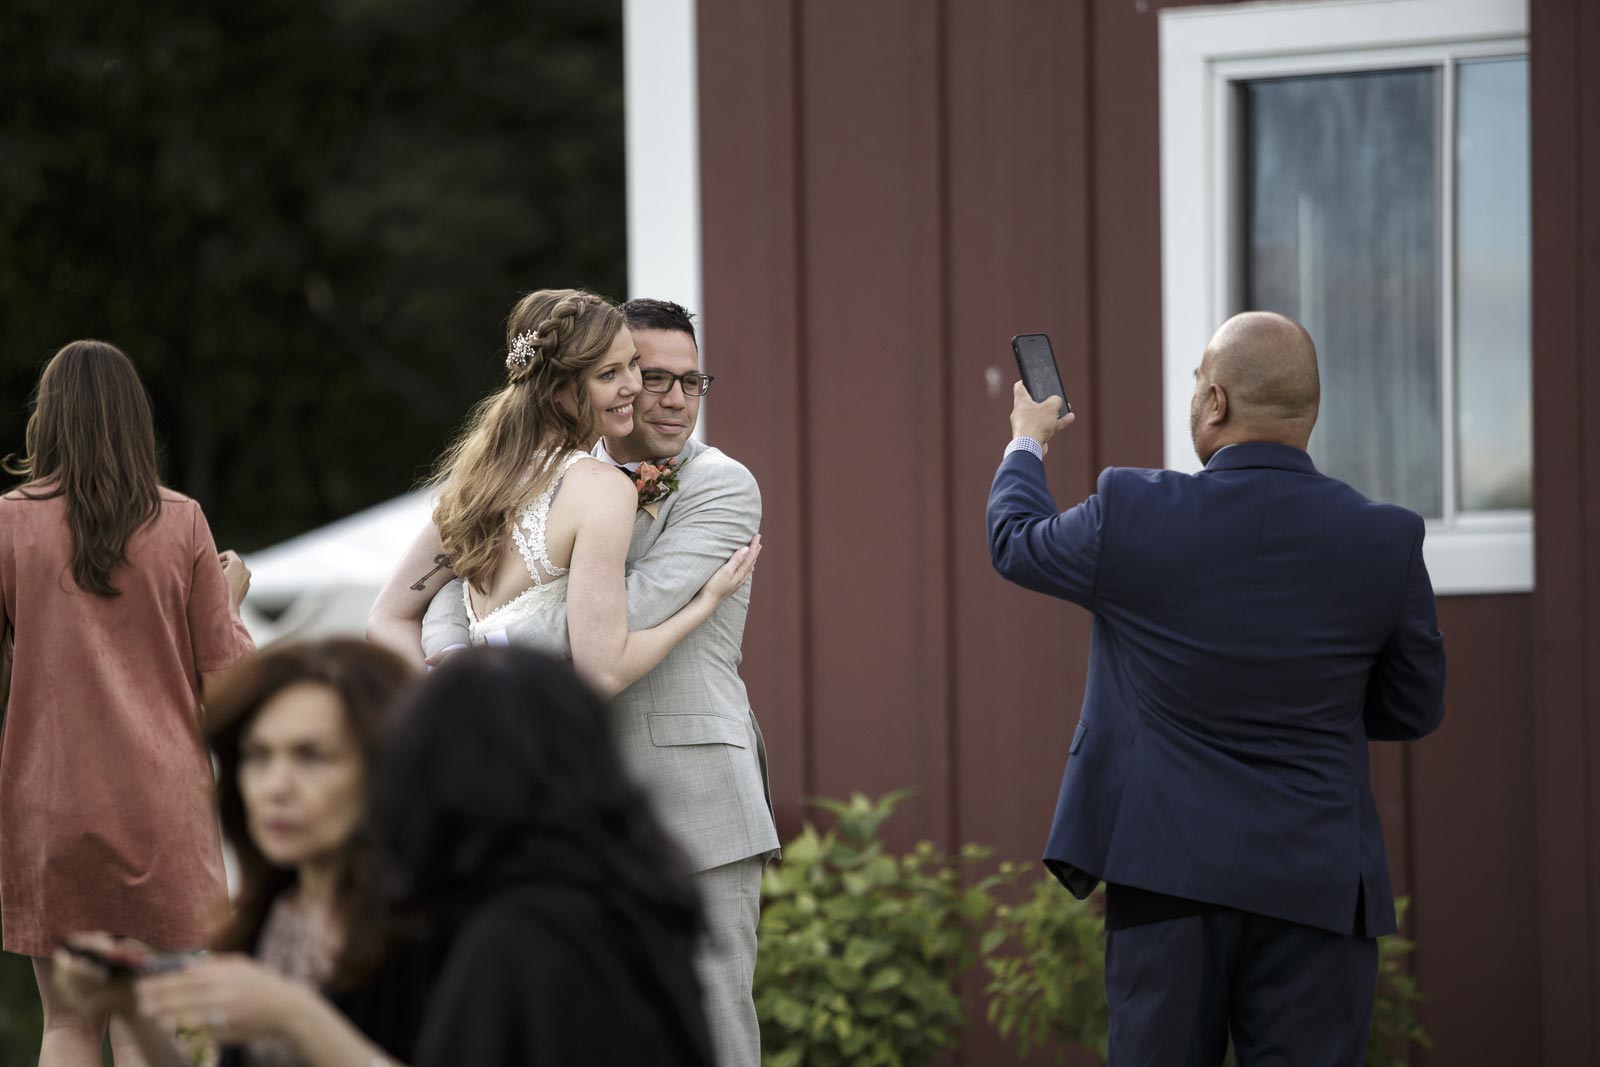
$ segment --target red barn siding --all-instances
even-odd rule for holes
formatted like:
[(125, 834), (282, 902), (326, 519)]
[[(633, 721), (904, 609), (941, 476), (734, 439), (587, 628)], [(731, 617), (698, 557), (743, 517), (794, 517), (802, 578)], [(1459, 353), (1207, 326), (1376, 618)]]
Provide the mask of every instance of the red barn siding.
[[(989, 570), (982, 526), (983, 499), (1007, 433), (1012, 332), (1050, 332), (1080, 419), (1049, 457), (1050, 482), (1064, 506), (1089, 492), (1100, 466), (1161, 463), (1161, 339), (1157, 6), (1128, 0), (853, 4), (840, 0), (699, 0), (706, 348), (719, 387), (707, 410), (712, 439), (751, 467), (763, 485), (768, 548), (753, 602), (744, 671), (769, 744), (779, 821), (793, 833), (809, 796), (917, 787), (891, 832), (894, 843), (984, 841), (1013, 859), (1033, 859), (1043, 842), (1082, 693), (1089, 623), (1082, 611), (1009, 587)], [(1443, 599), (1452, 673), (1445, 727), (1417, 747), (1374, 746), (1373, 773), (1399, 890), (1411, 893), (1427, 1024), (1439, 1044), (1425, 1064), (1529, 1063), (1542, 1037), (1545, 1063), (1590, 1062), (1599, 931), (1589, 901), (1600, 806), (1586, 773), (1600, 756), (1600, 732), (1590, 730), (1600, 627), (1583, 625), (1600, 596), (1600, 569), (1582, 566), (1600, 518), (1592, 488), (1600, 468), (1600, 431), (1584, 434), (1582, 414), (1600, 409), (1600, 374), (1583, 383), (1583, 344), (1600, 339), (1600, 74), (1582, 71), (1578, 58), (1600, 52), (1600, 9), (1571, 0), (1532, 0), (1535, 200), (1535, 358), (1539, 595)], [(1003, 1047), (976, 1015), (960, 1063), (1006, 1063)]]

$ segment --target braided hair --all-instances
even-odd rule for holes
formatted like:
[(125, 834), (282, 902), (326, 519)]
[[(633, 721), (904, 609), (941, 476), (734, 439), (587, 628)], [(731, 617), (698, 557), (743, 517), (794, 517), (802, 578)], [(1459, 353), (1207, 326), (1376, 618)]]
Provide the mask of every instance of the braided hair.
[[(507, 320), (507, 384), (475, 406), (462, 432), (440, 459), (433, 483), (442, 489), (434, 520), (455, 573), (480, 590), (488, 587), (517, 508), (546, 487), (567, 451), (589, 449), (596, 435), (595, 417), (582, 384), (587, 373), (603, 360), (625, 322), (620, 309), (587, 290), (557, 289), (530, 292), (515, 304)], [(557, 402), (564, 393), (573, 399), (569, 410)]]

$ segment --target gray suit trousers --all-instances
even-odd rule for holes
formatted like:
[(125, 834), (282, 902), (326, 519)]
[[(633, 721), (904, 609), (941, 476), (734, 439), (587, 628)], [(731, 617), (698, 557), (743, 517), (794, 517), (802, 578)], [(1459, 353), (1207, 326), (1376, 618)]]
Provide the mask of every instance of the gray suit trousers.
[(757, 927), (759, 919), (759, 888), (765, 860), (758, 855), (696, 873), (692, 879), (701, 898), (707, 928), (694, 962), (703, 990), (708, 1021), (718, 1067), (758, 1067), (760, 1060), (760, 1035), (752, 989), (757, 950)]

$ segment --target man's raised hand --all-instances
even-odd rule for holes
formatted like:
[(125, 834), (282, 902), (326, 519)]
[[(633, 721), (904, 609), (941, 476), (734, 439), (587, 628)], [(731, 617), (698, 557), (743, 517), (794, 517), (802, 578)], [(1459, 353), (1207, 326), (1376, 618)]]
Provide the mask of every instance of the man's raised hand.
[(1063, 405), (1062, 397), (1056, 396), (1047, 397), (1042, 403), (1033, 401), (1022, 381), (1018, 380), (1014, 385), (1014, 404), (1010, 419), (1013, 438), (1026, 436), (1037, 440), (1047, 453), (1050, 438), (1075, 421), (1075, 414), (1069, 411), (1065, 416), (1056, 417)]

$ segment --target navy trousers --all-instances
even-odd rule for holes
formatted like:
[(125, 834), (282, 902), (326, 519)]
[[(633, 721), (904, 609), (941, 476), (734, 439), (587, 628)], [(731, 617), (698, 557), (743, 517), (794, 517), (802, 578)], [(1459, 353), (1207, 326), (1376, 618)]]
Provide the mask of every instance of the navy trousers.
[(1361, 1067), (1364, 1061), (1377, 973), (1377, 947), (1374, 939), (1346, 936), (1230, 908), (1107, 930), (1105, 979), (1110, 1010), (1109, 1067), (1215, 1067), (1222, 1063), (1231, 1031), (1238, 1067)]

